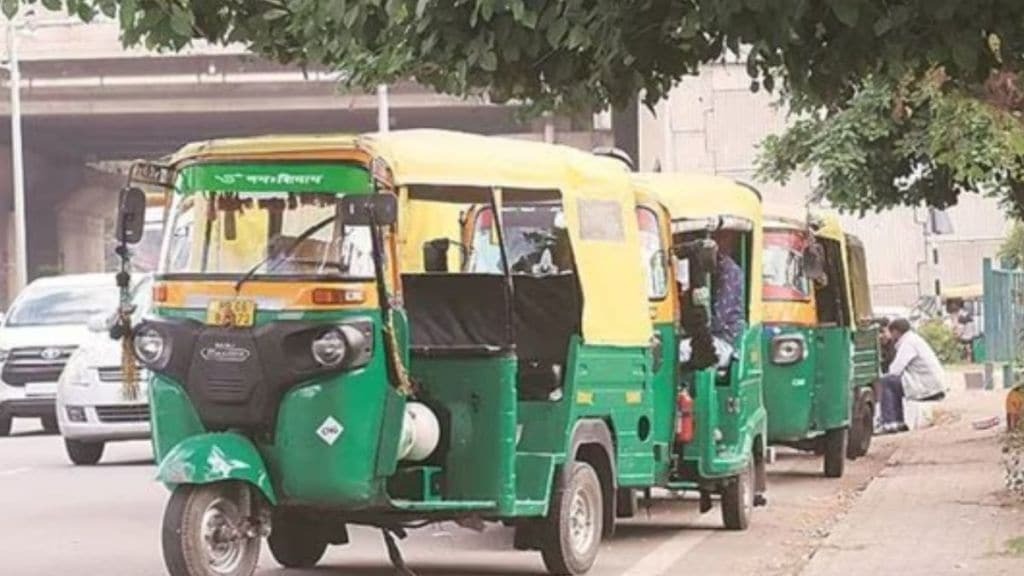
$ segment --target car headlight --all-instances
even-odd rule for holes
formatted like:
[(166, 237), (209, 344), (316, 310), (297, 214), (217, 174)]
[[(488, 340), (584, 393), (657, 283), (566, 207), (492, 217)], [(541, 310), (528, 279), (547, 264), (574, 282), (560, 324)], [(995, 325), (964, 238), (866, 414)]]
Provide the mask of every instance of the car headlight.
[(311, 345), (311, 352), (316, 362), (322, 366), (329, 368), (334, 368), (340, 366), (344, 361), (346, 357), (348, 349), (348, 344), (345, 337), (340, 329), (336, 328), (332, 328), (324, 333), (313, 341)]
[(773, 363), (781, 365), (793, 364), (803, 360), (806, 356), (806, 348), (804, 338), (798, 335), (781, 335), (773, 338), (771, 350), (771, 359)]
[(60, 377), (60, 382), (69, 385), (85, 387), (89, 386), (91, 383), (88, 377), (88, 364), (84, 354), (77, 350), (71, 357), (65, 367)]
[(134, 351), (136, 356), (143, 364), (150, 365), (154, 364), (162, 357), (165, 347), (165, 339), (158, 331), (152, 328), (144, 328), (134, 336)]

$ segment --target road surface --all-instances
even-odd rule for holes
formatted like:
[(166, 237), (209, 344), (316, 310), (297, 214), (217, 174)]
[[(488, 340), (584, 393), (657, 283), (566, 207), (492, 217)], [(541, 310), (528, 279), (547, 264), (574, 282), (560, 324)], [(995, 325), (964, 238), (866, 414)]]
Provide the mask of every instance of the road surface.
[[(154, 480), (153, 457), (147, 442), (109, 444), (100, 466), (75, 468), (67, 461), (60, 437), (44, 435), (29, 421), (16, 421), (14, 436), (0, 439), (0, 574), (7, 576), (69, 576), (73, 574), (115, 576), (157, 576), (165, 574), (159, 541), (161, 519), (168, 492)], [(768, 507), (756, 509), (751, 529), (741, 534), (722, 530), (718, 508), (703, 516), (696, 511), (696, 502), (659, 500), (635, 519), (619, 524), (615, 536), (604, 543), (593, 576), (655, 576), (660, 574), (699, 573), (703, 576), (792, 574), (826, 537), (832, 524), (884, 465), (894, 446), (888, 437), (877, 443), (869, 457), (850, 464), (845, 478), (831, 481), (820, 476), (820, 459), (808, 454), (783, 453), (770, 469)], [(538, 553), (512, 551), (511, 530), (492, 524), (481, 534), (446, 523), (417, 530), (399, 544), (410, 567), (420, 575), (529, 575), (545, 573)], [(359, 528), (350, 530), (351, 545), (331, 548), (316, 571), (287, 571), (278, 567), (264, 547), (259, 576), (366, 576), (394, 574), (378, 531)]]

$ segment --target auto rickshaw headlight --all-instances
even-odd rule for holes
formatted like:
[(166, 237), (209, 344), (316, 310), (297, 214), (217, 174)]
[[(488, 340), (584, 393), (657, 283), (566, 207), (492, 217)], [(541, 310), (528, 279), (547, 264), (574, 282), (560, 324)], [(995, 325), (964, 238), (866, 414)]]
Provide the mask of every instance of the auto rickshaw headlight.
[(134, 336), (134, 349), (136, 357), (145, 365), (152, 365), (159, 361), (163, 355), (165, 347), (165, 340), (158, 330), (151, 328), (144, 328)]
[(793, 364), (803, 360), (806, 356), (806, 346), (803, 338), (799, 336), (786, 335), (784, 336), (776, 336), (772, 342), (772, 352), (771, 359), (773, 363), (781, 365)]
[(341, 330), (336, 328), (332, 328), (324, 333), (313, 341), (311, 345), (311, 352), (317, 363), (327, 368), (332, 368), (339, 367), (345, 360), (348, 349), (348, 344)]

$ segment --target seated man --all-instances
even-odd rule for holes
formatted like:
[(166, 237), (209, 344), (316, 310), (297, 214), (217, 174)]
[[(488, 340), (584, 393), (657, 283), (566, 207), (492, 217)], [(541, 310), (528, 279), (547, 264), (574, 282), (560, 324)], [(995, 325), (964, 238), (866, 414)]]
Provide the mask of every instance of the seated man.
[(935, 401), (943, 399), (948, 389), (943, 368), (935, 353), (925, 340), (913, 331), (908, 321), (901, 318), (892, 321), (888, 327), (892, 339), (895, 343), (896, 354), (887, 372), (880, 380), (881, 396), (880, 400), (881, 422), (879, 433), (890, 433), (906, 431), (908, 427), (904, 421), (903, 398), (915, 401)]
[[(716, 366), (727, 369), (734, 355), (745, 326), (744, 304), (743, 300), (744, 278), (742, 269), (729, 254), (735, 246), (732, 235), (716, 234), (715, 240), (719, 247), (716, 259), (715, 271), (712, 275), (713, 300), (711, 314), (710, 331), (717, 361)], [(681, 363), (689, 362), (693, 354), (691, 337), (680, 341), (679, 359)]]

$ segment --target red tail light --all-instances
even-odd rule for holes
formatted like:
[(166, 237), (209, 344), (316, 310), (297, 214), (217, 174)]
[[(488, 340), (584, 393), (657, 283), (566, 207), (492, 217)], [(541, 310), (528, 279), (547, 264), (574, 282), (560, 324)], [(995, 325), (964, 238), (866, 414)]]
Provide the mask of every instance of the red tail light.
[(676, 421), (676, 441), (680, 443), (687, 443), (692, 441), (694, 436), (693, 400), (685, 389), (678, 392), (676, 402), (677, 406)]

